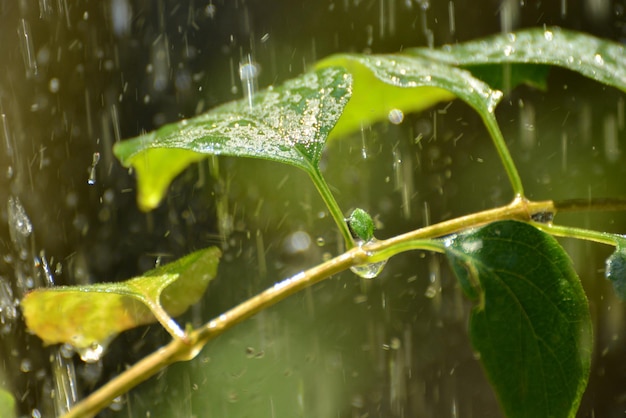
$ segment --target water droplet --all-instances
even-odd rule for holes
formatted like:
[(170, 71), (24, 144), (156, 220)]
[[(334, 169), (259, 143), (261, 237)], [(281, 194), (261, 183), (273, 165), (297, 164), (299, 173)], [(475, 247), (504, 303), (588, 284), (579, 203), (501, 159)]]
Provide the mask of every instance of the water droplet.
[(124, 405), (124, 400), (122, 396), (117, 396), (119, 397), (114, 398), (112, 402), (109, 406), (109, 409), (114, 410), (112, 411), (118, 412), (122, 410)]
[(8, 222), (10, 238), (18, 252), (25, 251), (28, 247), (27, 239), (31, 234), (33, 230), (32, 224), (27, 214), (18, 197), (10, 196), (8, 202)]
[(324, 246), (325, 244), (325, 239), (322, 237), (318, 237), (316, 240), (316, 244), (320, 247)]
[(372, 279), (377, 277), (381, 273), (384, 268), (386, 264), (387, 260), (384, 260), (380, 262), (354, 266), (350, 268), (352, 272), (363, 278), (368, 279)]
[(94, 341), (89, 347), (81, 348), (75, 348), (75, 352), (76, 351), (80, 357), (82, 361), (89, 363), (93, 363), (99, 361), (104, 353), (106, 348), (106, 344), (100, 344)]
[(112, 0), (110, 6), (112, 26), (114, 34), (118, 37), (126, 36), (130, 31), (132, 19), (132, 9), (128, 1), (129, 0)]
[(51, 78), (49, 82), (48, 88), (51, 93), (56, 93), (59, 91), (60, 87), (60, 82), (58, 78)]
[(24, 373), (28, 373), (28, 372), (32, 371), (32, 363), (30, 359), (26, 358), (24, 358), (20, 363), (20, 371)]
[(436, 297), (440, 290), (438, 286), (434, 284), (430, 284), (427, 288), (424, 294), (424, 296), (430, 299), (432, 299), (435, 297)]
[(212, 2), (205, 7), (204, 12), (206, 16), (212, 19), (214, 18), (217, 10), (216, 11), (216, 7)]
[(403, 122), (404, 116), (403, 112), (399, 109), (393, 109), (389, 111), (388, 116), (388, 120), (393, 124), (398, 125)]
[(29, 78), (38, 73), (37, 61), (36, 60), (31, 32), (29, 23), (24, 19), (22, 19), (18, 28), (18, 34), (20, 38), (20, 46), (26, 70), (26, 76)]
[(553, 32), (548, 30), (547, 29), (544, 33), (544, 38), (549, 41), (551, 41), (553, 38)]
[(604, 63), (603, 57), (599, 54), (595, 54), (594, 56), (594, 60), (596, 64), (601, 65), (605, 64)]
[(55, 411), (57, 416), (63, 415), (69, 411), (78, 400), (77, 385), (77, 378), (75, 368), (72, 359), (68, 359), (62, 356), (61, 350), (56, 350), (52, 360), (52, 370), (55, 396), (54, 397)]
[(16, 320), (17, 316), (16, 302), (15, 302), (12, 289), (9, 282), (0, 276), (0, 324), (9, 324)]
[(514, 51), (514, 47), (511, 45), (506, 45), (503, 51), (505, 55), (506, 56), (510, 56)]
[(93, 186), (96, 182), (96, 167), (100, 160), (100, 153), (98, 152), (94, 152), (92, 158), (92, 163), (89, 170), (88, 184)]
[(307, 251), (310, 247), (312, 241), (310, 235), (303, 231), (296, 231), (288, 236), (285, 241), (284, 245), (284, 249), (286, 253), (291, 254), (301, 253)]
[(260, 72), (260, 68), (258, 64), (252, 61), (252, 59), (249, 54), (247, 62), (241, 63), (239, 67), (239, 74), (242, 85), (244, 96), (248, 101), (249, 107), (252, 108), (252, 99), (257, 90), (257, 78)]

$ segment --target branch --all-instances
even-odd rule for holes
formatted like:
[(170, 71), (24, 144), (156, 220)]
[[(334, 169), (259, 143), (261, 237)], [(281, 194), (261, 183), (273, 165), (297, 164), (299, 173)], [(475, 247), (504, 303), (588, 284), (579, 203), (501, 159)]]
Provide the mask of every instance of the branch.
[(498, 220), (513, 219), (530, 222), (537, 213), (554, 213), (554, 206), (551, 201), (531, 202), (521, 198), (516, 198), (509, 205), (468, 215), (426, 227), (382, 241), (378, 241), (351, 249), (332, 259), (277, 283), (270, 288), (238, 305), (199, 328), (190, 332), (185, 340), (177, 339), (146, 357), (113, 379), (73, 407), (63, 418), (92, 417), (112, 402), (114, 398), (119, 397), (172, 363), (191, 360), (200, 352), (206, 343), (232, 327), (270, 306), (301, 290), (354, 266), (382, 261), (402, 252), (413, 250), (443, 251), (442, 244), (432, 240), (433, 239)]

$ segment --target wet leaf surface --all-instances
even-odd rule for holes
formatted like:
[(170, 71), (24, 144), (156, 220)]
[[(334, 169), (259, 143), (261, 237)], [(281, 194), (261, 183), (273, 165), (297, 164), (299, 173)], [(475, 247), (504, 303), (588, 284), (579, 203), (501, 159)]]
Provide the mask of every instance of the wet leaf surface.
[(471, 339), (507, 417), (574, 417), (577, 410), (588, 379), (592, 347), (591, 324), (586, 297), (576, 274), (567, 255), (554, 238), (527, 224), (515, 221), (500, 221), (450, 238), (447, 243), (447, 255), (453, 270), (467, 294), (478, 303), (471, 313), (470, 326)]
[(604, 84), (626, 91), (626, 52), (623, 45), (581, 33), (555, 27), (545, 28), (535, 28), (512, 33), (496, 35), (488, 38), (455, 45), (446, 46), (438, 49), (418, 48), (407, 49), (405, 53), (431, 59), (439, 62), (470, 69), (474, 66), (486, 64), (510, 64), (515, 63), (559, 66), (581, 74)]
[(482, 114), (490, 113), (502, 97), (502, 93), (473, 76), (470, 72), (432, 59), (398, 54), (381, 55), (339, 54), (325, 59), (318, 63), (318, 67), (331, 66), (341, 66), (347, 68), (354, 80), (353, 95), (335, 129), (332, 133), (333, 137), (348, 133), (375, 121), (387, 119), (391, 111), (397, 109), (407, 113), (426, 109), (439, 102), (460, 98)]
[(105, 347), (111, 339), (121, 332), (134, 327), (159, 321), (171, 333), (180, 338), (182, 332), (171, 318), (181, 314), (201, 298), (210, 281), (216, 276), (220, 252), (217, 248), (213, 247), (195, 252), (166, 265), (154, 269), (139, 277), (116, 283), (103, 283), (81, 286), (62, 286), (35, 290), (27, 294), (21, 302), (22, 309), (29, 329), (40, 337), (46, 344), (67, 343), (73, 346), (77, 351), (89, 349), (95, 346)]
[(561, 66), (585, 75), (593, 79), (626, 91), (626, 59), (621, 45), (582, 34), (556, 28), (546, 30), (533, 29), (437, 49), (421, 48), (408, 49), (399, 54), (376, 55), (350, 54), (334, 55), (319, 62), (316, 70), (254, 95), (251, 104), (245, 99), (225, 104), (197, 117), (164, 126), (153, 132), (116, 144), (114, 152), (124, 166), (135, 168), (138, 179), (138, 204), (144, 210), (154, 209), (162, 199), (171, 181), (186, 167), (210, 154), (261, 158), (298, 166), (308, 172), (315, 170), (328, 137), (338, 137), (373, 122), (390, 118), (392, 122), (404, 113), (423, 110), (439, 102), (459, 98), (474, 108), (484, 120), (494, 124), (493, 110), (503, 95), (499, 89), (511, 88), (522, 82), (544, 88), (548, 66)]
[(326, 68), (313, 72), (306, 73), (277, 87), (257, 93), (253, 98), (252, 106), (244, 99), (222, 105), (200, 116), (168, 125), (148, 134), (117, 144), (114, 149), (115, 154), (125, 166), (134, 168), (137, 172), (139, 193), (138, 198), (140, 207), (146, 210), (156, 207), (164, 195), (171, 180), (190, 164), (209, 155), (224, 155), (260, 158), (298, 166), (308, 172), (317, 167), (327, 136), (342, 113), (351, 93), (351, 78), (343, 68)]

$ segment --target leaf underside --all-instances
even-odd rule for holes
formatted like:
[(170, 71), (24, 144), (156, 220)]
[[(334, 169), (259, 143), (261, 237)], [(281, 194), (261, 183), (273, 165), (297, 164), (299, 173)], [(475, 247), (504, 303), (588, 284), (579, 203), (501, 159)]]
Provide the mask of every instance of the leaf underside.
[(585, 293), (567, 255), (554, 238), (525, 223), (514, 221), (500, 221), (453, 237), (448, 240), (446, 253), (454, 272), (466, 293), (477, 302), (470, 319), (470, 335), (474, 349), (479, 353), (482, 364), (508, 418), (561, 417), (574, 417), (589, 377), (592, 343), (591, 323)]
[(28, 328), (42, 339), (45, 344), (68, 343), (78, 350), (89, 348), (95, 344), (104, 345), (120, 332), (134, 327), (159, 321), (171, 332), (174, 325), (170, 317), (180, 315), (200, 299), (209, 283), (216, 275), (220, 252), (216, 247), (197, 251), (173, 262), (154, 269), (137, 278), (115, 283), (103, 283), (81, 286), (63, 286), (33, 290), (24, 297), (21, 304)]

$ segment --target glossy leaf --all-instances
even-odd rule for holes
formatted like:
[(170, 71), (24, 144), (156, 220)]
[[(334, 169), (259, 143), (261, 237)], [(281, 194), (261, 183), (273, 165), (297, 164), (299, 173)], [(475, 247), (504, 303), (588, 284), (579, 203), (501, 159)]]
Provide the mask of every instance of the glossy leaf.
[(37, 289), (27, 294), (21, 302), (22, 308), (28, 328), (42, 339), (45, 344), (68, 343), (79, 351), (89, 349), (95, 346), (106, 346), (110, 340), (122, 331), (141, 325), (158, 321), (175, 337), (183, 338), (184, 334), (170, 316), (180, 315), (200, 299), (209, 283), (216, 276), (220, 252), (217, 248), (213, 247), (192, 253), (178, 260), (152, 270), (139, 277), (122, 282), (112, 283), (103, 283), (81, 286), (65, 286)]
[(224, 155), (260, 158), (295, 165), (309, 172), (317, 167), (327, 137), (342, 113), (351, 93), (351, 78), (343, 68), (326, 68), (317, 71), (306, 73), (275, 88), (271, 88), (254, 95), (251, 107), (247, 99), (225, 104), (197, 117), (164, 126), (153, 132), (116, 144), (113, 151), (125, 167), (133, 167), (137, 172), (139, 193), (138, 198), (140, 207), (146, 210), (156, 207), (164, 195), (169, 184), (186, 166), (208, 155)]
[(374, 238), (374, 230), (375, 228), (374, 223), (370, 215), (362, 209), (358, 208), (355, 209), (347, 220), (348, 226), (352, 234), (354, 239), (363, 242), (368, 242)]
[(587, 301), (579, 280), (567, 255), (554, 238), (525, 223), (514, 221), (501, 221), (449, 238), (446, 243), (446, 252), (453, 270), (467, 294), (477, 302), (470, 319), (470, 331), (472, 343), (477, 352), (508, 418), (561, 417), (575, 417), (589, 374), (592, 347), (591, 324)]
[(397, 109), (406, 113), (425, 109), (441, 101), (451, 100), (458, 97), (466, 102), (483, 115), (492, 112), (503, 95), (500, 91), (491, 89), (488, 85), (475, 77), (468, 71), (432, 59), (396, 54), (383, 55), (339, 54), (327, 58), (318, 63), (318, 67), (339, 66), (346, 68), (353, 77), (353, 96), (332, 133), (332, 137), (337, 137), (354, 130), (365, 124), (388, 118), (390, 111)]
[(541, 28), (528, 29), (513, 33), (503, 34), (461, 44), (445, 46), (439, 49), (415, 48), (407, 49), (405, 53), (435, 60), (439, 62), (470, 69), (475, 65), (516, 63), (533, 64), (540, 64), (563, 67), (581, 74), (604, 84), (626, 91), (626, 51), (621, 44), (581, 33), (555, 27), (545, 29)]

